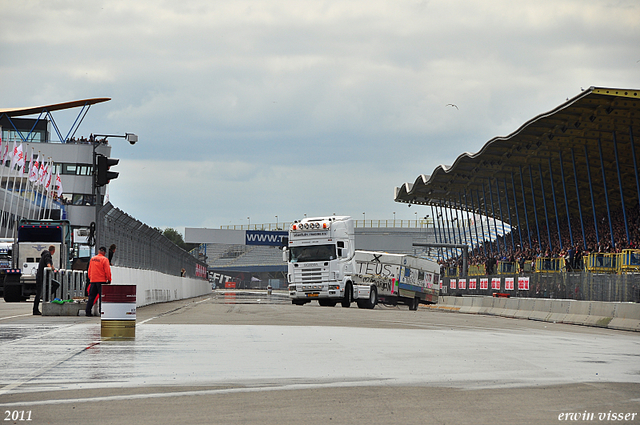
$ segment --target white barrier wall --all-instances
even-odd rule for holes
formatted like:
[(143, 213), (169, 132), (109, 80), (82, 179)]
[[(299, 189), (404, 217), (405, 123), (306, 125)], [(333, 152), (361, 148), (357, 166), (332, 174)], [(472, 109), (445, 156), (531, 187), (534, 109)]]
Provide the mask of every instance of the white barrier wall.
[(583, 301), (563, 299), (523, 298), (497, 298), (485, 296), (464, 297), (446, 296), (440, 296), (438, 304), (425, 306), (426, 308), (464, 313), (493, 315), (497, 316), (526, 319), (558, 323), (564, 323), (624, 330), (640, 331), (640, 303), (603, 302), (595, 301)]
[(136, 306), (139, 307), (155, 303), (172, 301), (200, 296), (211, 292), (211, 284), (206, 280), (168, 275), (154, 271), (111, 266), (112, 284), (132, 284), (136, 285)]

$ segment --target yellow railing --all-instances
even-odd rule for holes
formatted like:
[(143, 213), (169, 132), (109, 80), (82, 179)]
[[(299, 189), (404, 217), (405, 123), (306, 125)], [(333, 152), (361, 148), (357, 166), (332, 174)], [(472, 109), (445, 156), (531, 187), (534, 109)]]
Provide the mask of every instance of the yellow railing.
[(468, 274), (471, 276), (482, 276), (486, 275), (486, 270), (484, 265), (469, 265), (468, 268)]
[(565, 258), (559, 258), (542, 257), (536, 258), (535, 265), (535, 273), (554, 273), (561, 272), (566, 270), (565, 265)]
[(585, 262), (585, 270), (595, 273), (618, 273), (618, 258), (619, 254), (611, 253), (592, 253), (587, 256)]
[(497, 274), (513, 274), (517, 273), (516, 267), (516, 263), (514, 262), (501, 261), (497, 262)]
[(458, 275), (457, 267), (446, 267), (444, 271), (445, 273), (445, 277), (457, 277)]
[(640, 250), (636, 250), (628, 249), (619, 254), (618, 269), (620, 273), (635, 273), (640, 272)]

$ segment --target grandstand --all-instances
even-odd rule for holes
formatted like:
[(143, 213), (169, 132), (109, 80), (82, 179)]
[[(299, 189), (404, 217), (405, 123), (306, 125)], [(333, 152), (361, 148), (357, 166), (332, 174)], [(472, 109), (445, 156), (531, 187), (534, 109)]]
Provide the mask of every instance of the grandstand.
[[(427, 206), (438, 216), (487, 217), (490, 223), (479, 226), (485, 233), (495, 231), (494, 219), (506, 224), (511, 231), (482, 244), (483, 237), (451, 233), (449, 228), (435, 224), (440, 243), (455, 243), (457, 237), (472, 248), (471, 264), (484, 275), (491, 274), (508, 264), (520, 273), (531, 272), (607, 274), (608, 295), (611, 299), (639, 301), (640, 269), (635, 263), (640, 256), (640, 182), (635, 142), (640, 124), (640, 90), (591, 87), (565, 103), (528, 121), (510, 135), (489, 140), (476, 154), (463, 153), (450, 166), (440, 165), (429, 175), (419, 175), (413, 183), (405, 183), (395, 189), (395, 202)], [(577, 289), (540, 292), (578, 298), (578, 293), (586, 293), (585, 281), (600, 285), (605, 281), (582, 276), (574, 283)], [(447, 270), (453, 270), (451, 278), (467, 277), (467, 270), (460, 270), (458, 258), (453, 257), (440, 259)], [(628, 274), (617, 281), (611, 274)], [(566, 281), (554, 279), (554, 285), (565, 285)]]

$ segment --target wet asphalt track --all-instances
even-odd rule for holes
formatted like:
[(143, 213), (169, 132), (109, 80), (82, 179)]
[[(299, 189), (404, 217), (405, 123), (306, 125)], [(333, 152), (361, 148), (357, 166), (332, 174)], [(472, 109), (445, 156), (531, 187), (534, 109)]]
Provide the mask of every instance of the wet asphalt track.
[[(100, 319), (79, 317), (37, 317), (29, 315), (31, 304), (0, 304), (0, 408), (6, 423), (20, 423), (28, 412), (33, 423), (379, 423), (557, 423), (561, 413), (640, 413), (640, 334), (502, 318), (384, 307), (368, 310), (318, 307), (315, 302), (301, 307), (291, 305), (284, 294), (220, 292), (196, 299), (139, 308), (135, 340), (100, 339)], [(638, 416), (626, 423), (640, 423)]]

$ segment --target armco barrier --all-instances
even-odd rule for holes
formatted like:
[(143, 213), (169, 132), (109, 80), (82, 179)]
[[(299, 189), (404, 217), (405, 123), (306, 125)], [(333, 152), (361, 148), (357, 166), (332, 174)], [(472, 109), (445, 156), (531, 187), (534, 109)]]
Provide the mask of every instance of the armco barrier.
[(558, 323), (581, 325), (633, 331), (640, 331), (640, 303), (627, 303), (529, 298), (519, 298), (469, 297), (441, 296), (438, 304), (427, 306), (431, 310), (448, 311), (472, 314), (481, 314)]

